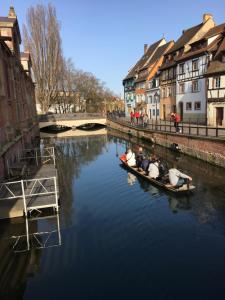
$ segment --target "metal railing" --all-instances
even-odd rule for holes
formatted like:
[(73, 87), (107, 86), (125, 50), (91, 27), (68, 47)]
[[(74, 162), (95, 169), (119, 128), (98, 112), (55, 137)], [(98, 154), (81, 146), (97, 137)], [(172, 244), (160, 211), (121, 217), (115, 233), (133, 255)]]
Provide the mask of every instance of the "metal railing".
[(12, 169), (16, 169), (14, 165), (20, 164), (21, 166), (21, 171), (19, 171), (19, 167), (16, 172), (17, 174), (16, 179), (24, 177), (24, 173), (30, 173), (26, 171), (28, 170), (23, 169), (23, 165), (26, 164), (30, 165), (31, 164), (35, 164), (37, 167), (41, 165), (48, 164), (52, 164), (56, 165), (56, 162), (55, 151), (54, 147), (44, 147), (40, 146), (40, 148), (24, 149), (22, 151), (18, 152), (16, 158), (12, 161), (9, 159), (7, 159), (7, 168), (8, 176), (9, 178), (14, 177), (12, 173), (13, 173)]
[[(25, 216), (27, 216), (29, 211), (41, 209), (42, 208), (53, 207), (57, 212), (59, 208), (58, 201), (58, 194), (57, 177), (45, 177), (47, 178), (30, 179), (10, 182), (6, 182), (0, 183), (0, 201), (6, 200), (9, 201), (13, 199), (22, 199), (23, 203), (24, 211)], [(43, 200), (42, 196), (49, 196), (51, 195), (54, 197), (51, 199)]]
[(64, 120), (72, 120), (77, 119), (75, 120), (85, 119), (89, 119), (102, 118), (106, 116), (100, 113), (68, 113), (66, 114), (55, 114), (39, 115), (39, 122), (57, 121)]
[(19, 155), (19, 159), (22, 160), (34, 160), (37, 166), (38, 166), (41, 164), (53, 163), (55, 166), (56, 162), (55, 155), (55, 151), (54, 147), (44, 147), (40, 146), (40, 148), (26, 149), (22, 150), (22, 151)]
[(224, 138), (225, 136), (225, 127), (221, 127), (217, 126), (215, 127), (211, 126), (207, 126), (196, 123), (197, 124), (183, 122), (179, 122), (178, 127), (178, 128), (175, 127), (173, 121), (165, 121), (160, 119), (156, 121), (152, 121), (148, 120), (149, 121), (145, 123), (143, 122), (136, 124), (138, 123), (132, 123), (126, 118), (121, 118), (117, 117), (115, 118), (110, 116), (108, 119), (121, 124), (124, 125), (134, 128), (155, 131), (160, 132), (177, 133), (185, 135), (194, 136), (201, 136), (209, 137)]

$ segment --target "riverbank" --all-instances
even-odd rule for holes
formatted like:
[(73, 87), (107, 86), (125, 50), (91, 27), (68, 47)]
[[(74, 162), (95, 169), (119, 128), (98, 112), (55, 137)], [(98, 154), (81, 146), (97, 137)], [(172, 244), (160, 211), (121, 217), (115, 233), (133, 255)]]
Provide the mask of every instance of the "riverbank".
[(225, 139), (222, 137), (216, 137), (196, 136), (185, 134), (180, 134), (172, 132), (156, 131), (149, 129), (141, 127), (136, 127), (129, 125), (129, 123), (119, 120), (111, 120), (107, 119), (107, 126), (117, 130), (121, 132), (126, 133), (135, 137), (144, 139), (158, 145), (168, 148), (174, 143), (178, 144), (181, 152), (190, 156), (200, 159), (209, 163), (213, 165), (219, 166), (225, 168)]

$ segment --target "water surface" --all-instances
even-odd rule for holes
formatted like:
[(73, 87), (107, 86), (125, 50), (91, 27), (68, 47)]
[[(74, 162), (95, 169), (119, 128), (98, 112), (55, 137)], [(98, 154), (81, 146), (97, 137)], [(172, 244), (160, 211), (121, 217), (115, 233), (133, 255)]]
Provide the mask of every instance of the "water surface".
[[(188, 157), (172, 153), (162, 148), (153, 148), (150, 144), (145, 145), (147, 153), (154, 152), (164, 158), (170, 163), (175, 159), (182, 170), (192, 175), (196, 190), (194, 194), (181, 196), (170, 194), (150, 184), (130, 173), (120, 165), (118, 157), (128, 145), (137, 143), (137, 141), (126, 140), (121, 136), (104, 136), (70, 138), (54, 140), (58, 150), (58, 163), (61, 186), (61, 206), (59, 218), (45, 219), (30, 221), (28, 225), (30, 233), (53, 231), (52, 237), (44, 245), (49, 246), (38, 249), (38, 243), (32, 240), (29, 251), (15, 253), (14, 242), (16, 236), (26, 232), (26, 225), (22, 219), (14, 220), (10, 223), (0, 223), (0, 250), (1, 254), (0, 269), (0, 299), (77, 299), (81, 300), (126, 299), (225, 299), (225, 198), (224, 171)], [(17, 245), (17, 250), (26, 247), (26, 239), (22, 245)], [(41, 242), (46, 242), (46, 236), (42, 234)]]

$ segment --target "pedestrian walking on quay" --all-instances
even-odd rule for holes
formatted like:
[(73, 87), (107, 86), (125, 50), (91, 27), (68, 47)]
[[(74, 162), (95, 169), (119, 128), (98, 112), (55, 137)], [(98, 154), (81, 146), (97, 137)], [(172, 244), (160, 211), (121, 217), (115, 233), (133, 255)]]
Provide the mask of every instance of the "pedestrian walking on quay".
[(136, 111), (135, 113), (136, 123), (138, 126), (139, 122), (140, 115), (139, 111)]

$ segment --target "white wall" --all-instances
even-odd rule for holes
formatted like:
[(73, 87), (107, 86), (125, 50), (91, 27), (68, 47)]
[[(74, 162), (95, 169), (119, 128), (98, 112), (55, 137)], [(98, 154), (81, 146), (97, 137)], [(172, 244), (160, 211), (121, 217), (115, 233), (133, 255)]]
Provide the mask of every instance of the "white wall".
[[(205, 82), (205, 78), (198, 78), (206, 73), (207, 65), (207, 57), (208, 56), (204, 55), (198, 58), (198, 71), (193, 71), (192, 62), (193, 64), (193, 59), (188, 60), (184, 62), (184, 74), (180, 74), (180, 64), (178, 64), (177, 69), (176, 92), (176, 105), (179, 110), (179, 104), (182, 100), (183, 104), (183, 112), (186, 116), (186, 117), (195, 115), (200, 114), (206, 114), (206, 99)], [(192, 83), (195, 79), (198, 81), (198, 92), (192, 92)], [(180, 83), (184, 83), (185, 87), (184, 93), (180, 94)], [(201, 102), (201, 109), (196, 111), (195, 107), (195, 102)], [(186, 103), (191, 101), (192, 105), (191, 110), (186, 110)]]

